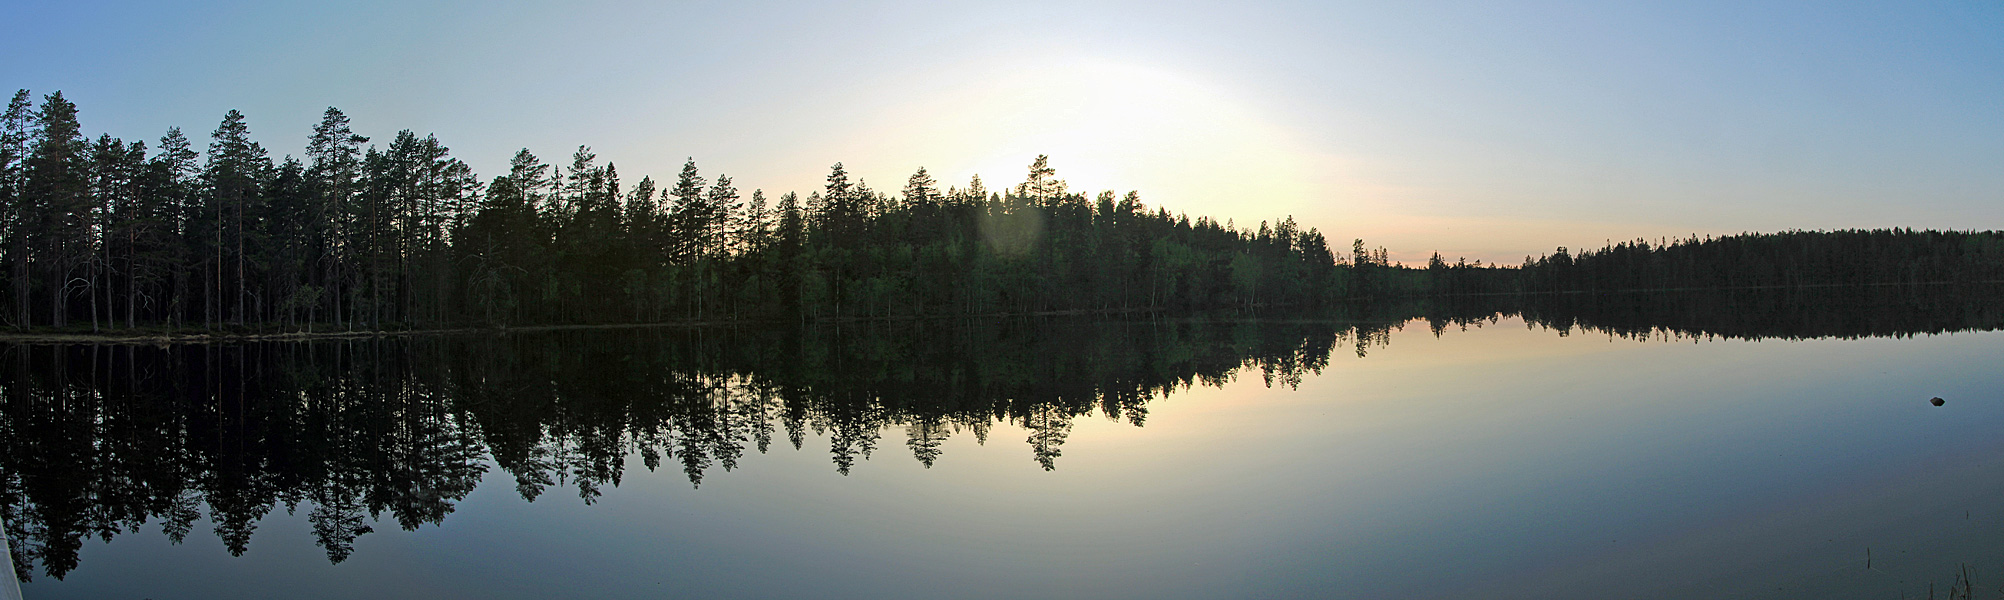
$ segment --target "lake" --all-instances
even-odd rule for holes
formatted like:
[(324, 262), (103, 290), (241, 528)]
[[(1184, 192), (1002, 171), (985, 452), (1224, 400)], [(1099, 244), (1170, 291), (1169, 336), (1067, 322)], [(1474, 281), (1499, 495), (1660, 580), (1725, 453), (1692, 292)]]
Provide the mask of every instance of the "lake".
[(1828, 598), (1944, 594), (1966, 572), (1990, 595), (2004, 568), (2004, 299), (1995, 289), (1925, 287), (1483, 299), (1360, 308), (1336, 314), (1241, 314), (1200, 318), (1062, 317), (787, 326), (528, 331), (226, 344), (0, 346), (6, 456), (0, 463), (0, 501), (26, 598), (889, 598)]

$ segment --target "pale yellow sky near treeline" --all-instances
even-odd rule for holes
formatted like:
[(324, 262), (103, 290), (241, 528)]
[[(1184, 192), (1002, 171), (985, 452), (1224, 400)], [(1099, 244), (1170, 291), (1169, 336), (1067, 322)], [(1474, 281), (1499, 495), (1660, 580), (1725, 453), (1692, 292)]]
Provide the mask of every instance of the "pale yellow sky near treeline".
[(0, 85), (64, 94), (79, 105), (86, 133), (149, 140), (178, 125), (200, 144), (226, 109), (240, 109), (273, 155), (297, 154), (326, 106), (343, 108), (359, 132), (384, 142), (401, 129), (434, 134), (485, 177), (497, 175), (520, 147), (561, 165), (580, 144), (616, 163), (626, 181), (669, 178), (692, 156), (706, 175), (730, 174), (744, 190), (813, 192), (836, 161), (878, 190), (895, 192), (920, 165), (950, 186), (979, 173), (992, 190), (1017, 183), (1039, 153), (1078, 191), (1138, 190), (1147, 204), (1249, 226), (1290, 215), (1345, 249), (1357, 237), (1407, 262), (1435, 253), (1514, 265), (1527, 255), (1635, 238), (1857, 227), (2004, 229), (2004, 11), (1999, 2), (1841, 3), (1010, 2), (730, 3), (383, 1), (340, 3), (17, 2), (4, 11), (13, 33), (0, 41)]

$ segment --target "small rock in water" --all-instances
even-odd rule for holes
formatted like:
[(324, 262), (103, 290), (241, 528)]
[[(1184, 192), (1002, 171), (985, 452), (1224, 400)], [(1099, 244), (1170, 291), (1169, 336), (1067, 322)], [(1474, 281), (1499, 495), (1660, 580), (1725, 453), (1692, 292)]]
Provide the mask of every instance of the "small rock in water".
[(1945, 403), (1944, 399), (1939, 397), (1935, 397), (1930, 400), (1932, 405), (1937, 406), (1943, 406)]

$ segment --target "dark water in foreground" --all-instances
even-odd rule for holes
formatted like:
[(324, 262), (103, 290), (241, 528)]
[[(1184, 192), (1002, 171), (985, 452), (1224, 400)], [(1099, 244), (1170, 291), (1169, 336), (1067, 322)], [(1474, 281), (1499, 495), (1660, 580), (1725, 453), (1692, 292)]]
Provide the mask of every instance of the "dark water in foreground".
[(2004, 293), (1932, 288), (1474, 301), (1451, 307), (1381, 307), (1365, 314), (1193, 320), (1025, 320), (881, 324), (800, 329), (657, 329), (223, 345), (0, 347), (0, 502), (29, 598), (969, 597), (1214, 598), (1879, 597), (1943, 593), (1966, 565), (1989, 596), (2004, 569)]

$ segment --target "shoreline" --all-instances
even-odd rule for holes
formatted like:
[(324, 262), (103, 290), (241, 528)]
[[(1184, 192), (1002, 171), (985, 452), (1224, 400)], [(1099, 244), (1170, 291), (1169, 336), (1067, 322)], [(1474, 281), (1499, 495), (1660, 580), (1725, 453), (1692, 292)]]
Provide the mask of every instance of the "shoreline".
[[(929, 315), (796, 320), (792, 319), (722, 319), (624, 323), (527, 325), (460, 325), (430, 328), (367, 330), (287, 331), (172, 330), (142, 327), (135, 331), (41, 331), (0, 330), (0, 344), (83, 344), (150, 345), (323, 340), (421, 336), (496, 334), (527, 332), (664, 328), (697, 328), (791, 324), (810, 325), (979, 319), (1138, 315), (1160, 318), (1193, 318), (1218, 317), (1227, 312), (1242, 318), (1262, 318), (1258, 311), (1277, 310), (1282, 313), (1265, 317), (1301, 320), (1300, 306), (1262, 304), (1249, 307), (1223, 308), (1206, 311), (1168, 311), (1161, 308), (1119, 308), (987, 313), (970, 315)], [(1717, 288), (1676, 288), (1465, 293), (1390, 299), (1356, 298), (1338, 302), (1343, 304), (1469, 297), (1607, 295), (1877, 287), (1927, 287), (2001, 284), (2004, 280), (1855, 284), (1808, 284), (1784, 286), (1748, 286)], [(1377, 322), (1381, 319), (1343, 318), (1328, 314), (1334, 321)]]
[[(797, 324), (840, 324), (873, 322), (1078, 316), (1097, 315), (1105, 316), (1160, 314), (1156, 309), (1102, 309), (1092, 310), (1035, 311), (1020, 313), (992, 313), (976, 315), (938, 315), (867, 318), (819, 319), (806, 321), (758, 319), (727, 319), (633, 323), (468, 326), (410, 329), (258, 332), (235, 332), (208, 330), (158, 331), (123, 333), (108, 331), (93, 332), (0, 331), (0, 344), (80, 344), (149, 345), (350, 339), (444, 335), (501, 334), (517, 332), (535, 333), (552, 331), (666, 328), (697, 328), (788, 323)], [(1201, 313), (1175, 315), (1179, 317), (1204, 316)]]

